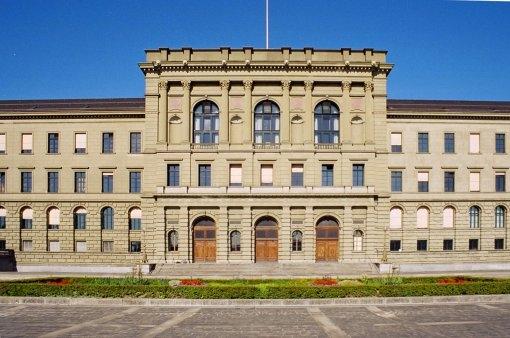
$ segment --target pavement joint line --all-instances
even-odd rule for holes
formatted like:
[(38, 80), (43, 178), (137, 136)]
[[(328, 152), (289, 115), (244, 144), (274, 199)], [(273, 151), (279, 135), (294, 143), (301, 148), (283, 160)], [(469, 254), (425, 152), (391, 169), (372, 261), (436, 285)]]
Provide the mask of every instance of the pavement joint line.
[(376, 306), (370, 305), (371, 306), (366, 306), (365, 308), (372, 313), (380, 317), (388, 319), (392, 318), (396, 318), (396, 316), (393, 312), (385, 311), (381, 309)]
[(183, 312), (173, 316), (172, 318), (168, 320), (146, 332), (143, 336), (145, 338), (149, 338), (154, 337), (160, 334), (174, 326), (187, 319), (193, 317), (199, 310), (200, 312), (200, 307), (193, 307)]
[(65, 336), (67, 336), (72, 332), (85, 328), (88, 326), (92, 326), (96, 324), (101, 324), (121, 317), (127, 314), (131, 314), (136, 312), (139, 308), (133, 307), (120, 312), (115, 313), (78, 324), (67, 327), (56, 331), (50, 332), (39, 337), (46, 338)]
[(326, 333), (330, 337), (351, 337), (348, 334), (332, 322), (330, 318), (329, 318), (321, 311), (319, 307), (310, 307), (306, 309), (312, 317), (321, 327)]
[(432, 326), (451, 325), (458, 325), (477, 324), (482, 324), (485, 322), (481, 321), (451, 321), (447, 322), (426, 322), (416, 323), (416, 325), (425, 326)]

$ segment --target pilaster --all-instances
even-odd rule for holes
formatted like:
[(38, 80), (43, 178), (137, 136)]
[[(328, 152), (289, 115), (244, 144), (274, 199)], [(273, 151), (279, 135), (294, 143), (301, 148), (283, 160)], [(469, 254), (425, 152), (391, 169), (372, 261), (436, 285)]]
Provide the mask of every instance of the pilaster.
[(191, 80), (183, 80), (181, 82), (183, 90), (182, 107), (182, 135), (181, 139), (183, 144), (190, 144), (190, 133), (191, 135), (190, 124), (191, 115), (190, 108), (190, 100)]
[(342, 94), (340, 112), (340, 131), (341, 143), (344, 144), (351, 143), (352, 138), (351, 137), (350, 114), (351, 106), (350, 92), (351, 88), (351, 81), (342, 81)]
[(229, 250), (228, 246), (229, 240), (228, 235), (229, 237), (229, 227), (228, 222), (229, 220), (227, 207), (223, 206), (220, 207), (217, 219), (218, 219), (218, 223), (216, 227), (216, 245), (217, 249), (216, 262), (219, 263), (227, 263), (228, 259), (227, 250)]
[(307, 206), (305, 209), (304, 230), (303, 239), (303, 249), (305, 253), (305, 259), (311, 261), (315, 261), (315, 227), (314, 220), (313, 207)]
[(221, 104), (219, 117), (220, 121), (219, 140), (221, 144), (225, 144), (229, 143), (229, 96), (230, 80), (220, 80), (221, 94)]
[(290, 261), (291, 239), (291, 226), (290, 211), (290, 207), (284, 206), (282, 210), (280, 231), (279, 238), (279, 253), (278, 262), (285, 262)]
[(313, 144), (314, 137), (313, 114), (312, 97), (313, 85), (313, 81), (309, 80), (304, 81), (305, 93), (305, 112), (304, 127), (305, 131), (304, 136), (304, 144)]
[(159, 95), (158, 106), (158, 143), (164, 143), (168, 142), (168, 81), (162, 81), (158, 83), (158, 91)]
[(290, 144), (290, 91), (291, 81), (287, 80), (284, 80), (281, 82), (283, 95), (282, 102), (282, 109), (280, 117), (281, 117), (280, 125), (281, 135), (281, 144)]
[(252, 136), (253, 137), (252, 127), (253, 123), (252, 119), (253, 115), (252, 108), (252, 98), (253, 80), (244, 80), (243, 83), (245, 92), (244, 97), (244, 144), (253, 144)]
[(373, 91), (374, 87), (373, 82), (369, 81), (364, 82), (365, 98), (365, 103), (366, 125), (366, 144), (374, 144), (374, 127), (373, 104)]

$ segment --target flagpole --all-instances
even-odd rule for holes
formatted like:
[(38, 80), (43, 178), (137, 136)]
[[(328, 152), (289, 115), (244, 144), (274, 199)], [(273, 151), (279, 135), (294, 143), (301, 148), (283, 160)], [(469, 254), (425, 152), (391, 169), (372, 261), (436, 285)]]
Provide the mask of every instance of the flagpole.
[(268, 8), (269, 4), (269, 0), (266, 0), (266, 34), (266, 49), (269, 49), (269, 26), (268, 22), (269, 22)]

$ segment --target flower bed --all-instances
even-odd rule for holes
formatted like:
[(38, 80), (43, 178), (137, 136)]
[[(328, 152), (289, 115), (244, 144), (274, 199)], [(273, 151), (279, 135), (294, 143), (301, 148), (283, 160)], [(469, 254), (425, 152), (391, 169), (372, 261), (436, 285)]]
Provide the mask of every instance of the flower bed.
[(199, 279), (181, 279), (179, 285), (182, 286), (201, 286), (205, 285), (203, 281)]
[(338, 281), (332, 278), (323, 278), (321, 279), (315, 279), (312, 283), (312, 285), (317, 286), (334, 286), (338, 285)]

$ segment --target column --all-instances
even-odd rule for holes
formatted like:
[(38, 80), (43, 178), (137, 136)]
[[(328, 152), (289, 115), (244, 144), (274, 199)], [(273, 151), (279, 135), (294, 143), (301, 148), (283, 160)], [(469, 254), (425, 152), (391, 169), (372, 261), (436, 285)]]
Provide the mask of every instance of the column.
[(180, 81), (183, 89), (182, 108), (182, 129), (181, 133), (182, 135), (181, 139), (184, 144), (190, 144), (190, 121), (191, 117), (190, 106), (190, 97), (191, 81), (187, 80)]
[(223, 144), (229, 143), (229, 96), (230, 80), (220, 80), (221, 94), (221, 102), (219, 118), (220, 119), (219, 142)]
[(244, 143), (248, 144), (252, 144), (253, 131), (252, 130), (253, 123), (252, 116), (253, 118), (252, 103), (252, 96), (253, 80), (244, 80), (243, 83), (245, 91), (244, 102)]
[(286, 262), (290, 261), (291, 257), (291, 226), (290, 211), (290, 207), (284, 206), (282, 210), (281, 221), (279, 235), (279, 262)]
[(342, 95), (340, 111), (340, 135), (342, 144), (351, 143), (351, 133), (350, 116), (351, 102), (350, 98), (351, 82), (349, 81), (342, 81)]
[(285, 80), (281, 82), (282, 86), (283, 95), (282, 102), (282, 108), (280, 113), (280, 117), (281, 143), (286, 144), (290, 142), (290, 91), (291, 81)]
[(305, 144), (314, 144), (314, 133), (313, 114), (312, 99), (313, 81), (308, 80), (304, 82), (305, 90), (305, 109), (304, 130), (305, 128), (304, 136), (304, 140)]
[(168, 140), (168, 134), (167, 130), (168, 126), (168, 81), (162, 81), (158, 83), (159, 98), (158, 105), (158, 143), (166, 143)]
[(374, 144), (374, 127), (373, 104), (373, 95), (372, 95), (374, 87), (373, 83), (371, 81), (367, 81), (364, 83), (365, 95), (365, 104), (366, 126), (366, 144)]
[(316, 243), (315, 234), (315, 227), (314, 218), (313, 207), (309, 206), (306, 206), (305, 211), (304, 227), (303, 240), (303, 249), (305, 253), (304, 260), (315, 262), (315, 241)]
[(242, 213), (243, 217), (242, 216), (241, 240), (242, 260), (248, 262), (253, 262), (252, 255), (252, 223), (251, 208), (245, 206)]
[(218, 217), (218, 223), (216, 226), (216, 246), (217, 250), (216, 263), (228, 263), (228, 246), (229, 238), (228, 240), (229, 232), (229, 224), (228, 211), (227, 207), (222, 206), (219, 210)]

